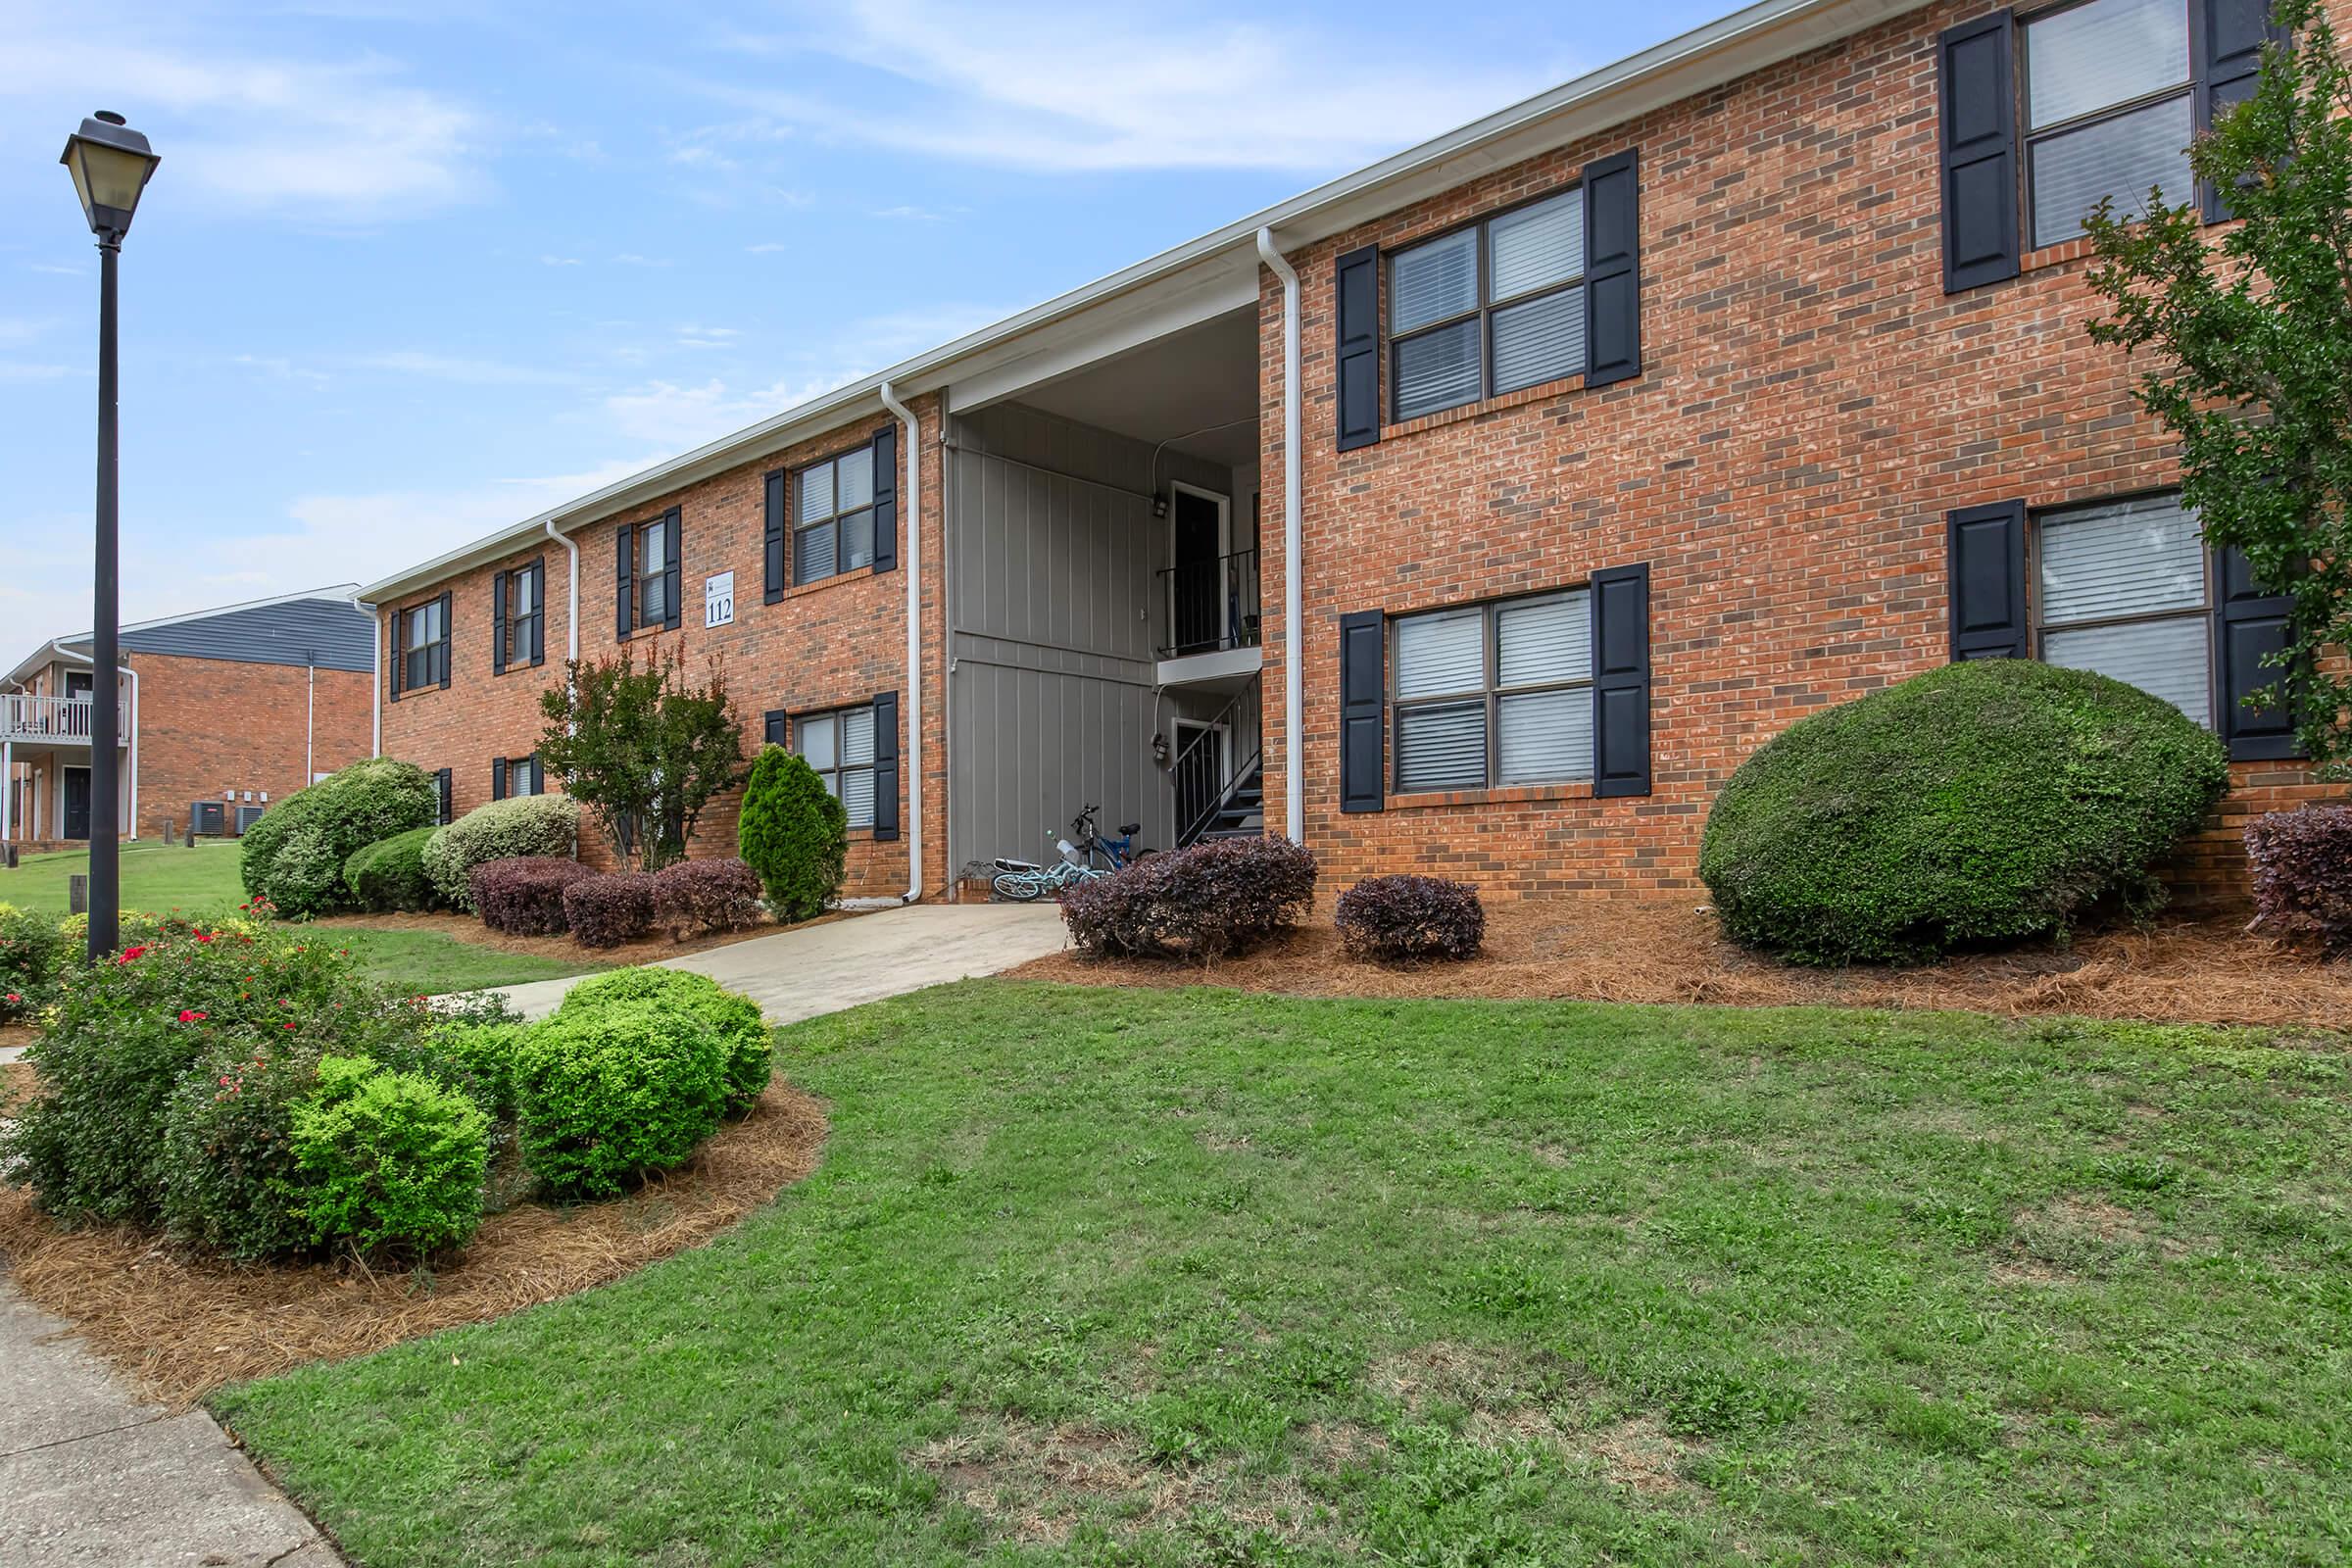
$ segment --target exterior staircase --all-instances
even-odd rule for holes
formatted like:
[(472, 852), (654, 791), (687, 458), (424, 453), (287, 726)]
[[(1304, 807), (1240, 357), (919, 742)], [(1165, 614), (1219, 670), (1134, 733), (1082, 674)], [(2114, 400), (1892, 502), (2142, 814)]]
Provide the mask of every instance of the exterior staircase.
[(1245, 772), (1237, 777), (1220, 802), (1191, 842), (1209, 839), (1251, 838), (1263, 836), (1265, 831), (1262, 784), (1262, 762), (1253, 760)]

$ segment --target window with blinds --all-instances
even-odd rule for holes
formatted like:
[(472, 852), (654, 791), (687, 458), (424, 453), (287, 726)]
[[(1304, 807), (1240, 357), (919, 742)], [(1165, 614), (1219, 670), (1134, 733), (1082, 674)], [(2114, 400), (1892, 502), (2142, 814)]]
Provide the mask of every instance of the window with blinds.
[(449, 631), (442, 600), (435, 598), (405, 612), (405, 641), (401, 683), (404, 690), (419, 688), (438, 683), (445, 662)]
[(797, 471), (793, 476), (793, 581), (803, 585), (872, 564), (874, 536), (874, 451), (869, 445)]
[(1581, 186), (1395, 253), (1389, 260), (1388, 323), (1392, 360), (1393, 418), (1403, 420), (1581, 372), (1585, 360), (1584, 204)]
[(851, 828), (871, 828), (874, 824), (876, 791), (875, 774), (875, 712), (871, 705), (799, 716), (792, 721), (793, 749), (824, 779), (829, 790), (843, 803)]
[(1393, 668), (1395, 789), (1403, 794), (1591, 778), (1593, 756), (1590, 594), (1578, 591), (1400, 617), (1394, 622)]
[(2194, 134), (2188, 0), (2084, 0), (2024, 22), (2023, 42), (2032, 245), (2045, 246), (2080, 236), (2087, 214), (2103, 199), (2112, 198), (2117, 217), (2142, 217), (2152, 186), (2173, 204), (2190, 199), (2194, 188), (2186, 152)]
[(2164, 698), (2208, 729), (2213, 727), (2211, 589), (2206, 549), (2195, 517), (2174, 494), (2050, 513), (2039, 516), (2036, 535), (2039, 656), (2047, 662), (2104, 673)]
[(667, 571), (675, 542), (666, 517), (658, 517), (637, 525), (634, 536), (635, 559), (631, 569), (637, 597), (637, 625), (642, 628), (662, 626), (669, 614)]

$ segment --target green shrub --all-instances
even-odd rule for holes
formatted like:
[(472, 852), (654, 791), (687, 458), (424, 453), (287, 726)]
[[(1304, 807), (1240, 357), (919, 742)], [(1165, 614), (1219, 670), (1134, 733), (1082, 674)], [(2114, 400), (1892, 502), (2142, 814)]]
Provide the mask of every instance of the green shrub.
[(748, 1108), (765, 1089), (773, 1072), (773, 1042), (757, 1002), (724, 989), (707, 975), (671, 968), (648, 966), (621, 969), (581, 981), (566, 993), (556, 1011), (560, 1015), (609, 1007), (646, 1004), (693, 1011), (716, 1031), (727, 1053), (727, 1097), (730, 1109)]
[(73, 953), (63, 928), (48, 918), (0, 903), (0, 1023), (28, 1018), (51, 1000), (65, 966), (72, 960)]
[(2102, 900), (2149, 909), (2163, 896), (2150, 870), (2181, 835), (2194, 828), (2228, 786), (2222, 744), (2163, 700), (2108, 677), (2018, 660), (1952, 664), (1797, 722), (1745, 760), (1717, 797), (1705, 829), (1698, 864), (1727, 935), (1809, 964), (1919, 959), (1957, 948), (2064, 932)]
[(557, 1196), (591, 1198), (614, 1195), (645, 1175), (680, 1164), (718, 1126), (725, 1104), (727, 1053), (715, 1030), (693, 1011), (640, 1003), (557, 1012), (528, 1031), (514, 1056), (518, 1142), (525, 1166)]
[(346, 859), (342, 872), (346, 890), (359, 907), (371, 912), (419, 912), (432, 908), (440, 902), (423, 866), (423, 849), (439, 829), (429, 823), (359, 849)]
[(291, 1048), (224, 1039), (208, 1049), (171, 1094), (164, 1117), (161, 1202), (165, 1227), (176, 1238), (240, 1261), (257, 1261), (299, 1251), (310, 1240), (289, 1135), (295, 1105), (318, 1086), (319, 1056), (308, 1042)]
[(575, 853), (579, 811), (576, 803), (561, 794), (518, 797), (485, 804), (432, 834), (422, 853), (423, 871), (437, 896), (453, 908), (473, 909), (469, 876), (476, 867), (495, 860), (523, 858), (572, 858)]
[(420, 1075), (387, 1070), (368, 1058), (329, 1057), (318, 1062), (315, 1096), (293, 1107), (291, 1144), (304, 1191), (303, 1213), (314, 1243), (350, 1253), (424, 1257), (469, 1240), (481, 1221), (487, 1161), (487, 1116), (465, 1097)]
[(760, 879), (770, 908), (780, 921), (811, 919), (837, 897), (846, 875), (847, 814), (845, 807), (826, 787), (822, 778), (800, 757), (774, 745), (764, 748), (753, 764), (742, 801), (738, 826), (739, 854)]
[(463, 1019), (438, 1027), (414, 1069), (449, 1088), (465, 1094), (498, 1121), (511, 1121), (514, 1114), (514, 1055), (528, 1028), (516, 1019), (489, 1021)]
[(431, 778), (413, 764), (380, 758), (353, 764), (277, 802), (247, 831), (240, 843), (240, 872), (247, 893), (268, 899), (283, 914), (293, 918), (333, 911), (350, 901), (342, 870), (352, 855), (365, 847), (434, 821), (438, 794)]

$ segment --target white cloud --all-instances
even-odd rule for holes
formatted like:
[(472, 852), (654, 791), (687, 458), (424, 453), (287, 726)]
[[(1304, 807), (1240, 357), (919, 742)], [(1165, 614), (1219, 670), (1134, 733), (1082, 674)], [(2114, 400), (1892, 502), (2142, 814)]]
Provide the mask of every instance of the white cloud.
[(43, 381), (70, 377), (87, 372), (75, 367), (61, 364), (0, 361), (0, 382)]
[(624, 252), (612, 257), (612, 262), (617, 265), (648, 268), (667, 268), (673, 264), (667, 259), (653, 258), (641, 254)]
[(21, 18), (11, 20), (9, 47), (0, 53), (0, 97), (77, 105), (100, 100), (142, 106), (139, 126), (153, 134), (167, 158), (159, 179), (212, 211), (271, 213), (305, 222), (338, 224), (409, 217), (478, 198), (486, 190), (478, 116), (450, 96), (406, 82), (398, 66), (376, 58), (328, 62), (120, 45), (110, 35), (94, 41), (81, 32), (32, 33)]
[(535, 367), (514, 365), (490, 360), (413, 350), (398, 350), (359, 356), (351, 362), (360, 368), (383, 370), (470, 385), (564, 384), (574, 378), (563, 372)]
[(678, 327), (676, 342), (681, 348), (731, 348), (743, 334), (737, 328), (701, 326), (689, 323)]
[(543, 265), (551, 267), (578, 267), (583, 265), (581, 258), (551, 255), (541, 255), (540, 261)]
[(784, 253), (790, 251), (793, 247), (785, 243), (772, 241), (753, 244), (745, 247), (747, 253), (757, 255)]
[(1409, 38), (1368, 48), (1336, 42), (1327, 30), (1259, 21), (1189, 20), (1160, 8), (1091, 9), (1082, 24), (1032, 5), (950, 6), (935, 0), (866, 0), (808, 15), (791, 36), (729, 35), (721, 47), (760, 58), (765, 76), (773, 56), (820, 54), (898, 78), (920, 91), (891, 95), (894, 111), (878, 112), (857, 101), (739, 82), (701, 82), (711, 98), (756, 117), (763, 128), (795, 125), (890, 147), (975, 162), (1055, 172), (1188, 168), (1320, 171), (1353, 166), (1482, 115), (1574, 74), (1571, 61), (1530, 54), (1494, 64), (1433, 60)]

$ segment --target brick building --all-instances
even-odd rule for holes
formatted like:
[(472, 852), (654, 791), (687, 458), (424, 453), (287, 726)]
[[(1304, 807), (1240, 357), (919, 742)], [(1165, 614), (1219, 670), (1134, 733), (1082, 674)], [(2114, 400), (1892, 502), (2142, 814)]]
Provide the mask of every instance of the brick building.
[[(160, 837), (168, 820), (185, 832), (200, 803), (220, 803), (223, 829), (234, 829), (237, 808), (259, 809), (324, 773), (370, 756), (371, 626), (345, 585), (122, 626), (116, 687), (121, 757), (119, 817), (125, 838)], [(87, 635), (52, 641), (31, 652), (0, 683), (0, 839), (26, 845), (74, 843), (89, 837), (93, 673)]]
[[(2280, 717), (2239, 704), (2283, 634), (2283, 606), (2199, 541), (2163, 434), (2132, 406), (2129, 364), (2089, 342), (2083, 212), (2158, 184), (2187, 196), (2186, 141), (2251, 82), (2267, 31), (2262, 0), (2099, 0), (2006, 10), (1887, 0), (1768, 0), (366, 590), (381, 616), (385, 750), (451, 772), (460, 808), (511, 781), (576, 607), (581, 655), (675, 637), (692, 656), (720, 655), (748, 731), (809, 751), (860, 818), (853, 893), (939, 892), (965, 863), (1026, 854), (1085, 803), (1141, 822), (1149, 845), (1266, 828), (1299, 835), (1335, 877), (1423, 867), (1516, 891), (1690, 888), (1707, 802), (1737, 763), (1796, 717), (1957, 657), (2035, 657), (2106, 670), (2163, 695), (2228, 739), (2237, 787), (2180, 880), (2218, 889), (2240, 875), (2232, 836), (2244, 813), (2319, 796)], [(732, 573), (732, 620), (705, 626), (713, 578)], [(733, 821), (717, 815), (696, 851), (723, 854)]]

